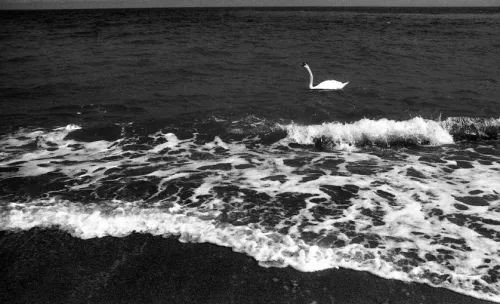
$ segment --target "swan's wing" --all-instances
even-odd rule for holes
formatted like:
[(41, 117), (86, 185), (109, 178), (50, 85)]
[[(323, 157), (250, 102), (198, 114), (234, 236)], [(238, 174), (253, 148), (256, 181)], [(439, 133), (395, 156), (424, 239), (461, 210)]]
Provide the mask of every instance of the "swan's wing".
[(334, 80), (329, 80), (322, 82), (313, 88), (318, 89), (340, 89), (344, 87), (345, 85), (344, 83)]

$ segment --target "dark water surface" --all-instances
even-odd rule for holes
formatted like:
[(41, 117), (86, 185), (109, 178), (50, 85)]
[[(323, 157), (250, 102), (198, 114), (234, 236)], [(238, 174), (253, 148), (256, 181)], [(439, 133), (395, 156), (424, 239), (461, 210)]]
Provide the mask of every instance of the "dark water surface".
[[(417, 115), (425, 117), (446, 116), (499, 116), (498, 97), (500, 93), (498, 56), (500, 24), (498, 9), (493, 8), (467, 12), (432, 14), (422, 13), (417, 9), (391, 12), (383, 9), (372, 11), (218, 9), (176, 9), (48, 11), (2, 11), (1, 42), (1, 109), (3, 125), (46, 125), (93, 122), (97, 120), (125, 122), (156, 118), (171, 118), (183, 113), (221, 111), (226, 115), (256, 114), (268, 119), (292, 119), (297, 121), (312, 122), (356, 120), (363, 117), (404, 119)], [(311, 93), (307, 90), (308, 76), (300, 62), (307, 62), (315, 74), (316, 82), (331, 79), (351, 82), (344, 92)]]
[[(305, 272), (342, 267), (405, 281), (425, 283), (500, 303), (500, 68), (498, 58), (500, 51), (500, 12), (498, 8), (330, 9), (240, 9), (140, 9), (114, 10), (0, 11), (0, 229), (13, 231), (55, 227), (83, 239), (108, 236), (123, 237), (136, 232), (154, 235), (176, 235), (185, 243), (207, 242), (227, 247), (255, 258), (262, 267), (292, 267)], [(308, 62), (318, 83), (329, 78), (350, 83), (341, 91), (309, 91), (309, 75), (299, 63)]]

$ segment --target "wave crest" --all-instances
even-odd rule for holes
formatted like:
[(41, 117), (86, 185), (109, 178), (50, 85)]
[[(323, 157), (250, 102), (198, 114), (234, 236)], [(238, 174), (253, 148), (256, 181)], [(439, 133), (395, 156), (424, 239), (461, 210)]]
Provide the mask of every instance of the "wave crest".
[(464, 117), (450, 117), (445, 120), (440, 122), (441, 126), (447, 130), (451, 134), (452, 134), (455, 140), (492, 140), (499, 139), (500, 129), (500, 118), (486, 118)]
[(287, 131), (289, 140), (295, 143), (309, 145), (313, 144), (320, 147), (331, 146), (342, 146), (346, 144), (356, 146), (375, 145), (379, 146), (410, 145), (432, 145), (453, 144), (453, 136), (438, 122), (424, 119), (420, 117), (416, 117), (410, 120), (400, 121), (385, 119), (374, 120), (365, 118), (353, 123), (342, 123), (338, 122), (324, 123), (320, 125), (308, 125), (304, 126), (293, 124), (285, 125), (280, 127)]

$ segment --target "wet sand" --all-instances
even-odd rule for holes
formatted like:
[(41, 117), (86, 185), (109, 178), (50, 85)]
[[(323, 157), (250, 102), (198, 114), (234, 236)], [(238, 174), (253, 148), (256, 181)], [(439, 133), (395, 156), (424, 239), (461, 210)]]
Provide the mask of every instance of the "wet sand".
[(311, 273), (303, 273), (290, 268), (261, 268), (254, 259), (243, 254), (234, 252), (230, 249), (210, 244), (184, 244), (173, 237), (167, 238), (142, 234), (134, 234), (122, 238), (106, 237), (83, 240), (56, 229), (34, 229), (21, 232), (0, 232), (0, 303), (319, 303), (371, 303), (375, 304), (408, 303), (473, 303), (490, 303), (440, 288), (434, 288), (426, 285), (383, 279), (368, 273), (342, 269), (334, 269)]

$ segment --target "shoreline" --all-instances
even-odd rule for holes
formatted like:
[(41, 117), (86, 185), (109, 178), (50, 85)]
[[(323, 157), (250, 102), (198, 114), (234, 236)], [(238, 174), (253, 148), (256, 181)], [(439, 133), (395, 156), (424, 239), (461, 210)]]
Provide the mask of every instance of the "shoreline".
[(384, 279), (369, 273), (340, 268), (314, 272), (301, 272), (291, 268), (266, 268), (259, 266), (254, 259), (241, 253), (234, 252), (229, 248), (206, 243), (181, 243), (174, 237), (163, 237), (136, 233), (122, 238), (106, 237), (83, 240), (56, 229), (42, 229), (36, 228), (28, 231), (12, 232), (0, 231), (0, 284), (4, 287), (0, 294), (0, 302), (7, 303), (174, 303), (353, 303), (379, 304), (404, 303), (412, 304), (423, 303), (486, 304), (491, 302), (470, 297), (442, 288), (436, 288), (423, 284)]

